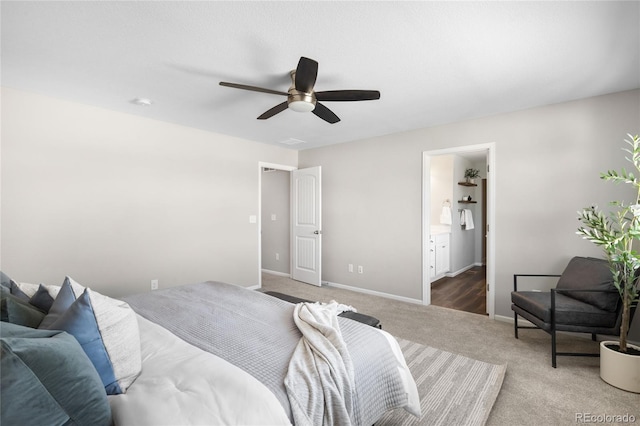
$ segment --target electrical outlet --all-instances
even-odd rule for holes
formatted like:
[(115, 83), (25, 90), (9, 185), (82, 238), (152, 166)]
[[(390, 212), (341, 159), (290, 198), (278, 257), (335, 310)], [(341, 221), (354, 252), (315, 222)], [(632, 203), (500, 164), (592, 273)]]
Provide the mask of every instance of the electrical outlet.
[(363, 272), (363, 267), (362, 265), (358, 265), (358, 272), (359, 274), (363, 274), (364, 270)]
[(158, 288), (158, 280), (156, 279), (152, 280), (151, 281), (151, 290), (157, 290)]
[(275, 253), (275, 259), (278, 260), (280, 259), (279, 253)]
[(348, 271), (351, 273), (355, 272), (354, 271), (354, 265), (352, 264), (348, 264)]

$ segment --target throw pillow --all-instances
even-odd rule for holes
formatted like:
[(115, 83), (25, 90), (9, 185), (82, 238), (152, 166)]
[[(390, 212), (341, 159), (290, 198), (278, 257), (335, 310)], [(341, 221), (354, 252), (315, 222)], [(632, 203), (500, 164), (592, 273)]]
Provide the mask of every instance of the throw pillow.
[(77, 341), (67, 333), (53, 330), (37, 330), (6, 323), (0, 328), (0, 423), (8, 425), (44, 424), (111, 425), (111, 412), (107, 398), (98, 375)]
[(138, 325), (136, 315), (127, 303), (107, 297), (86, 288), (82, 295), (52, 324), (46, 328), (63, 330), (73, 335), (78, 341), (93, 364), (99, 375), (108, 394), (117, 394), (124, 393), (141, 371), (141, 355)]
[(24, 300), (11, 294), (9, 289), (3, 286), (0, 286), (1, 295), (0, 296), (0, 309), (1, 315), (0, 319), (3, 321), (21, 325), (34, 328), (40, 324), (44, 317), (44, 313)]
[(67, 310), (84, 291), (86, 289), (71, 278), (67, 276), (64, 281), (57, 296), (53, 302), (47, 314), (40, 324), (39, 328), (47, 329), (52, 324)]
[(1, 271), (0, 272), (0, 285), (1, 285), (10, 289), (11, 287), (11, 279), (8, 275)]
[(31, 298), (37, 291), (39, 287), (39, 284), (22, 283), (12, 280), (10, 282), (11, 288), (11, 294), (12, 294), (24, 300), (29, 301)]
[(48, 286), (40, 283), (38, 289), (30, 299), (29, 303), (41, 310), (45, 312), (48, 312), (56, 297), (60, 289), (60, 286)]

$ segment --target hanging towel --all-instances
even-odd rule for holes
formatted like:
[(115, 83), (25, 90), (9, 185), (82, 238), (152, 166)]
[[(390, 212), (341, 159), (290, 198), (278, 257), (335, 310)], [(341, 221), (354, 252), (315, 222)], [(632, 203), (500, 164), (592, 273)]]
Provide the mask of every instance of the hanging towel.
[(452, 214), (451, 210), (450, 205), (443, 205), (442, 210), (440, 217), (440, 223), (446, 225), (451, 225), (452, 223)]
[(461, 215), (460, 219), (461, 223), (465, 230), (469, 230), (474, 229), (474, 225), (473, 220), (472, 213), (470, 209), (465, 209), (461, 210)]

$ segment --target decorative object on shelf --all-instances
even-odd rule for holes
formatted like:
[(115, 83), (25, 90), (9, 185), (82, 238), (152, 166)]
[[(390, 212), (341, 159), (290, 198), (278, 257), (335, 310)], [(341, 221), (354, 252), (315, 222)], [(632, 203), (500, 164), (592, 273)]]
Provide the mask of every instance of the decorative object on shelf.
[[(621, 172), (610, 170), (600, 176), (604, 180), (631, 184), (635, 189), (637, 194), (634, 200), (628, 204), (622, 201), (610, 202), (615, 210), (606, 215), (595, 205), (578, 212), (578, 218), (582, 224), (576, 233), (591, 242), (602, 247), (613, 276), (614, 284), (618, 291), (623, 308), (619, 342), (601, 342), (601, 363), (600, 372), (601, 378), (613, 386), (633, 392), (640, 393), (640, 347), (627, 344), (627, 338), (633, 310), (637, 308), (640, 293), (639, 284), (640, 254), (633, 247), (633, 241), (640, 237), (640, 136), (627, 135), (631, 140), (624, 139), (632, 148), (623, 150), (631, 154), (631, 158), (627, 158), (634, 166), (638, 173), (637, 176), (623, 168)], [(621, 359), (612, 361), (620, 367), (623, 361), (631, 359), (631, 367), (627, 367), (621, 372), (621, 376), (630, 376), (631, 382), (617, 382), (619, 374), (615, 365), (609, 365), (612, 356)]]
[(474, 184), (475, 184), (475, 179), (479, 177), (479, 170), (477, 169), (469, 168), (465, 170), (464, 178), (465, 177), (467, 183)]

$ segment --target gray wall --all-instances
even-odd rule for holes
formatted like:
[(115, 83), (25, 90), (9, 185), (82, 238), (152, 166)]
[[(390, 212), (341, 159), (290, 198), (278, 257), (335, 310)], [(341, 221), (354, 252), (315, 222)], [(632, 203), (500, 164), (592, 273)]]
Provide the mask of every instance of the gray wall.
[(207, 280), (219, 280), (250, 287), (259, 283), (258, 234), (257, 223), (250, 223), (249, 217), (259, 215), (259, 161), (296, 166), (297, 152), (189, 128), (3, 88), (2, 92), (1, 189), (2, 270), (17, 280), (61, 284), (66, 274), (83, 284), (111, 296), (150, 291), (150, 279), (159, 279), (160, 288)]
[[(452, 184), (454, 201), (453, 206), (454, 210), (451, 240), (451, 273), (457, 273), (467, 268), (475, 263), (475, 251), (476, 233), (481, 225), (478, 204), (474, 203), (467, 204), (457, 202), (464, 196), (471, 195), (473, 201), (478, 201), (476, 195), (476, 187), (470, 187), (458, 185), (459, 182), (464, 180), (464, 174), (465, 170), (472, 167), (473, 162), (454, 154), (453, 171), (453, 180)], [(472, 212), (472, 216), (474, 223), (474, 229), (468, 230), (461, 226), (461, 214), (458, 209), (468, 209)]]
[[(496, 186), (496, 222), (492, 227), (496, 243), (496, 315), (511, 316), (509, 297), (514, 273), (557, 273), (563, 270), (570, 257), (577, 255), (600, 256), (600, 250), (574, 234), (578, 224), (576, 211), (592, 203), (604, 206), (611, 200), (635, 195), (627, 188), (600, 181), (599, 172), (627, 165), (622, 150), (626, 133), (639, 133), (640, 90), (620, 93), (363, 140), (299, 152), (299, 168), (320, 165), (323, 169), (323, 280), (415, 299), (421, 299), (422, 269), (421, 240), (422, 152), (432, 150), (492, 142), (496, 144), (496, 164), (492, 165)], [(347, 272), (347, 263), (363, 264), (365, 273), (361, 275)]]
[[(626, 92), (298, 152), (2, 88), (1, 170), (1, 269), (20, 281), (60, 283), (66, 274), (99, 291), (115, 296), (148, 290), (150, 279), (160, 279), (160, 288), (209, 279), (223, 280), (247, 286), (258, 283), (258, 225), (249, 223), (249, 215), (258, 215), (258, 161), (304, 167), (323, 166), (323, 280), (420, 300), (422, 281), (422, 152), (492, 142), (496, 143), (496, 164), (492, 165), (496, 182), (496, 222), (492, 227), (496, 242), (496, 314), (510, 316), (509, 301), (513, 273), (561, 272), (571, 255), (601, 255), (597, 248), (575, 235), (577, 210), (594, 202), (604, 207), (611, 200), (635, 195), (626, 188), (599, 180), (600, 171), (626, 166), (622, 141), (627, 133), (639, 133), (640, 90)], [(347, 264), (364, 265), (364, 274), (348, 273)]]
[[(261, 191), (262, 203), (261, 207), (262, 213), (261, 241), (262, 247), (262, 269), (286, 274), (290, 274), (290, 172), (281, 170), (272, 170), (262, 173), (262, 186)], [(277, 254), (280, 259), (275, 259)]]

